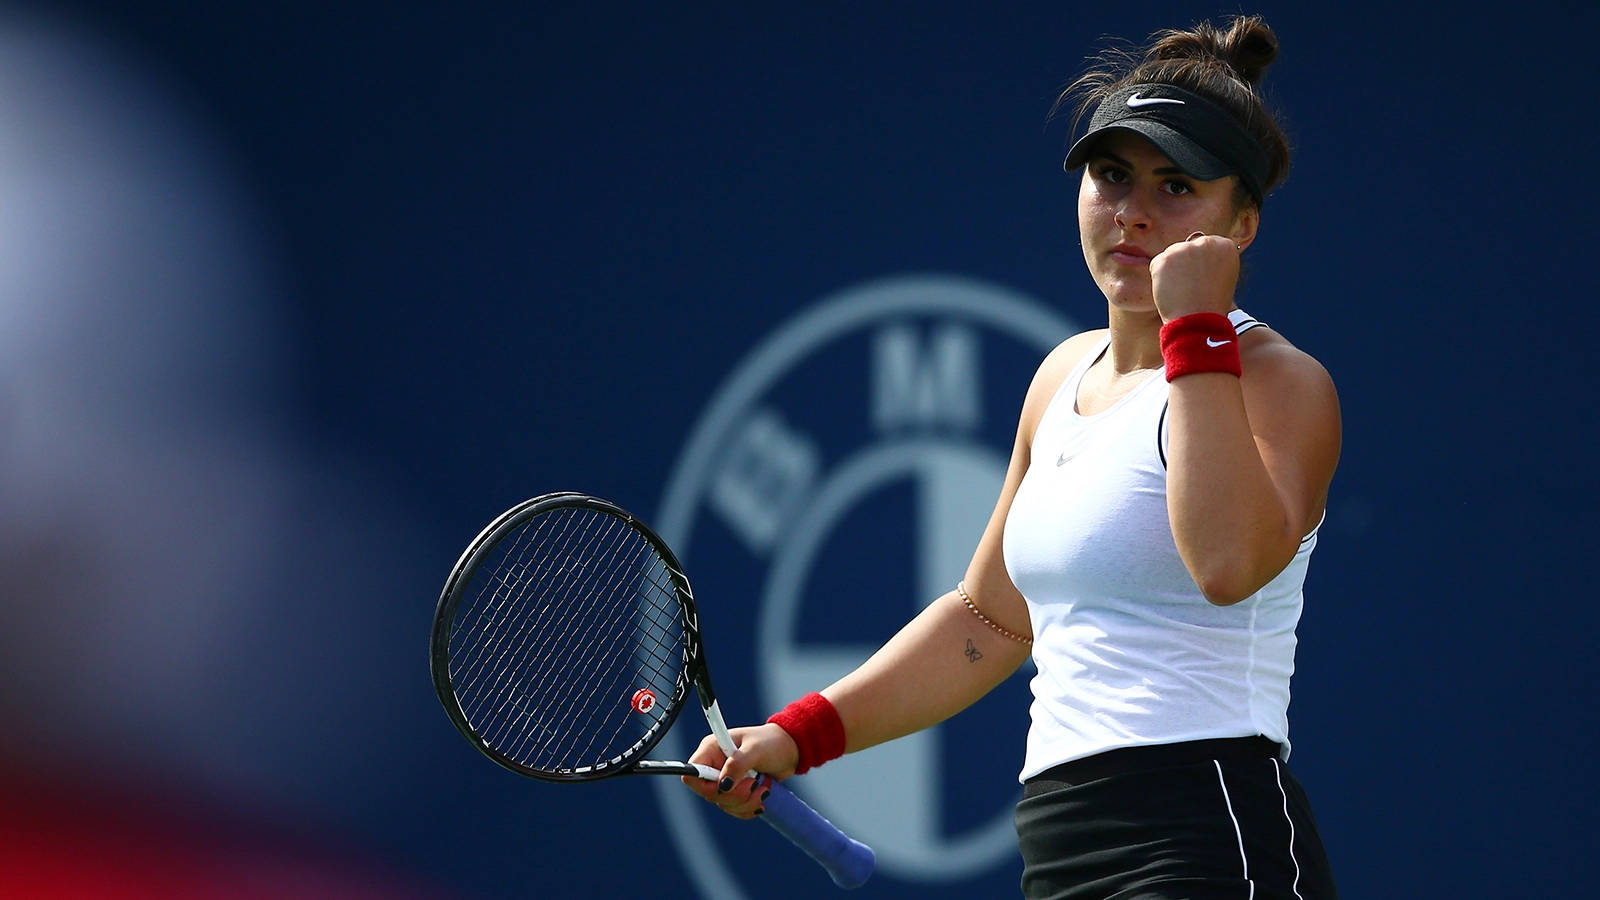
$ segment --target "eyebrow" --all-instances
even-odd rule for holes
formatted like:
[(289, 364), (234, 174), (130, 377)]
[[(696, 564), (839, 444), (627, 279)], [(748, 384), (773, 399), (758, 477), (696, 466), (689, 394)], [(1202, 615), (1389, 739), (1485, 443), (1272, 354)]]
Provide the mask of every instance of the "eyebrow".
[[(1091, 156), (1104, 158), (1131, 171), (1137, 170), (1133, 164), (1110, 152), (1102, 150), (1096, 150)], [(1161, 175), (1167, 175), (1174, 174), (1188, 176), (1181, 168), (1174, 166), (1169, 166), (1154, 169), (1152, 174)]]

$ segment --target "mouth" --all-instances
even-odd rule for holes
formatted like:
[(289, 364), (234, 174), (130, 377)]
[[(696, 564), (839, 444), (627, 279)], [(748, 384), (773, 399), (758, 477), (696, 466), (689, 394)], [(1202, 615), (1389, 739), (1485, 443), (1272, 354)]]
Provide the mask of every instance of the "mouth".
[(1148, 266), (1153, 258), (1152, 254), (1130, 243), (1122, 243), (1112, 248), (1109, 252), (1109, 256), (1115, 261), (1125, 265)]

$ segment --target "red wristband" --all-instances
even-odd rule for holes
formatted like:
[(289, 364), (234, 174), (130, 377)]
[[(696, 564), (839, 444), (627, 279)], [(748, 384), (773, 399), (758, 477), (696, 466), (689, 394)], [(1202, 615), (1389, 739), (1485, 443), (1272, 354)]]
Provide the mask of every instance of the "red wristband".
[(1165, 377), (1169, 382), (1184, 375), (1209, 372), (1225, 372), (1237, 376), (1242, 375), (1237, 332), (1226, 316), (1214, 313), (1194, 313), (1177, 318), (1164, 324), (1160, 331), (1160, 344), (1165, 364)]
[(791, 703), (782, 710), (770, 717), (767, 722), (778, 725), (791, 736), (799, 749), (799, 758), (795, 770), (796, 775), (843, 755), (845, 748), (845, 735), (842, 721), (830, 701), (819, 693), (812, 692)]

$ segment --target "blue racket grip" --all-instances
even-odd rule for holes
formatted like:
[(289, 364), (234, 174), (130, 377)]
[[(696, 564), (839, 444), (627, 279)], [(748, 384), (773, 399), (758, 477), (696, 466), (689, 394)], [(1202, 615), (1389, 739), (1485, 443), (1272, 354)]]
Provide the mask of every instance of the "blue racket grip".
[(875, 854), (870, 847), (851, 838), (778, 782), (767, 778), (771, 793), (763, 803), (764, 812), (761, 818), (818, 862), (827, 871), (837, 886), (847, 889), (858, 888), (868, 880), (875, 867)]

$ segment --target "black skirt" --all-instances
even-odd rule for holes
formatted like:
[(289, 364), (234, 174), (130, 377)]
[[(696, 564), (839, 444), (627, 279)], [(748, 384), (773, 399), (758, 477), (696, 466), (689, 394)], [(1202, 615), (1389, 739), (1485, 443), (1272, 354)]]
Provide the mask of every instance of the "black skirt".
[(1038, 900), (1334, 900), (1336, 893), (1328, 861), (1303, 789), (1279, 758), (1277, 743), (1258, 737), (1129, 748), (1063, 764), (1028, 780), (1015, 814), (1024, 867), (1022, 885), (1024, 897)]

